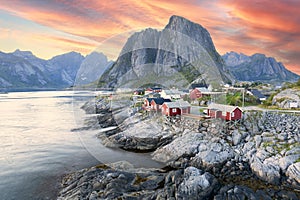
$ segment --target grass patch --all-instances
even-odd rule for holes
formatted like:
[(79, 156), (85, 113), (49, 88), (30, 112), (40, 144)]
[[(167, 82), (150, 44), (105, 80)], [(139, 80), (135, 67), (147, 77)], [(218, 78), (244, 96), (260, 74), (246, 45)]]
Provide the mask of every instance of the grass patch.
[(137, 174), (135, 180), (133, 184), (136, 185), (138, 185), (142, 183), (147, 181), (149, 179), (146, 177), (141, 177), (141, 176)]
[(100, 165), (95, 166), (96, 168), (101, 169), (106, 169), (104, 170), (109, 169), (110, 169), (110, 167), (104, 164), (100, 164)]

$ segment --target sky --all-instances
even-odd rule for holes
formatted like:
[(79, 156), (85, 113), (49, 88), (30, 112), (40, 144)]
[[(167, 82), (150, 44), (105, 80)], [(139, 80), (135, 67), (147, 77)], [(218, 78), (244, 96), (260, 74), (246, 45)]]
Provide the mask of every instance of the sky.
[(262, 53), (275, 58), (293, 72), (300, 74), (300, 0), (294, 0), (193, 0), (72, 0), (0, 0), (0, 51), (7, 52), (12, 52), (17, 49), (32, 51), (36, 56), (47, 59), (56, 55), (72, 51), (76, 51), (86, 55), (97, 48), (112, 59), (116, 58), (128, 36), (133, 32), (142, 30), (149, 27), (163, 29), (172, 15), (178, 15), (186, 18), (205, 27), (210, 33), (217, 50), (221, 55), (231, 51), (251, 55), (255, 53)]

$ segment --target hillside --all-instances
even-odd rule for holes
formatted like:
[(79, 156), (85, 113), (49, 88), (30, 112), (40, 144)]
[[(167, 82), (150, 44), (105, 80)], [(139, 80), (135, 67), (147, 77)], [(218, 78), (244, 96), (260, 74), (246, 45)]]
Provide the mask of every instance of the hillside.
[(250, 56), (245, 55), (241, 53), (240, 54), (235, 52), (229, 52), (222, 56), (224, 60), (226, 65), (226, 69), (228, 69), (234, 76), (237, 80), (242, 81), (257, 81), (266, 83), (279, 84), (283, 82), (294, 82), (298, 80), (300, 76), (286, 69), (282, 63), (276, 61), (275, 58), (265, 56), (264, 54), (259, 54), (257, 53)]

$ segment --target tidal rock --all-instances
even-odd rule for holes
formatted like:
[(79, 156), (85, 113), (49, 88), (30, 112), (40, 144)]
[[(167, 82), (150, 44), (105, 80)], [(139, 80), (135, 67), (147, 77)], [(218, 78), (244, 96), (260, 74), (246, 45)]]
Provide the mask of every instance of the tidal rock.
[(224, 163), (235, 156), (235, 154), (233, 150), (230, 146), (229, 144), (225, 143), (224, 144), (207, 141), (199, 145), (198, 151), (199, 151), (192, 160), (192, 165), (198, 167), (204, 167), (208, 169), (213, 168), (219, 168)]
[(204, 173), (200, 170), (194, 167), (187, 167), (184, 171), (184, 178), (181, 184), (179, 185), (178, 190), (176, 194), (176, 198), (185, 200), (192, 199), (205, 199), (209, 197), (212, 193), (218, 183), (214, 176), (206, 172)]
[[(155, 193), (155, 190), (159, 188), (161, 184), (164, 180), (164, 174), (157, 172), (157, 170), (150, 170), (139, 169), (123, 170), (115, 169), (105, 165), (99, 165), (99, 166), (79, 171), (68, 175), (64, 178), (62, 183), (64, 188), (59, 194), (58, 200), (75, 199), (131, 199), (129, 198), (141, 199), (148, 198)], [(79, 181), (83, 177), (85, 177), (84, 181)]]
[(253, 172), (261, 179), (275, 185), (278, 185), (280, 182), (281, 175), (280, 174), (280, 167), (271, 162), (266, 161), (268, 160), (263, 161), (258, 158), (259, 157), (254, 157), (251, 162), (250, 166)]
[(272, 198), (264, 192), (263, 191), (259, 191), (255, 192), (251, 189), (245, 186), (241, 186), (237, 185), (238, 186), (231, 185), (227, 185), (229, 186), (224, 186), (224, 187), (220, 189), (219, 194), (214, 197), (214, 200), (222, 200), (241, 199), (249, 199), (253, 200), (260, 199), (268, 200), (272, 200)]
[(151, 151), (156, 149), (160, 146), (164, 145), (172, 141), (173, 135), (172, 133), (166, 131), (162, 131), (162, 128), (152, 121), (151, 123), (146, 123), (149, 121), (142, 121), (144, 122), (137, 123), (129, 127), (123, 131), (114, 135), (108, 137), (109, 141), (114, 144), (118, 147), (128, 150), (144, 150)]
[(289, 166), (287, 170), (286, 175), (288, 176), (288, 180), (292, 185), (298, 189), (300, 189), (300, 162), (296, 162), (298, 163), (295, 163)]
[(182, 136), (177, 138), (169, 144), (155, 151), (152, 155), (153, 155), (153, 159), (162, 162), (168, 162), (175, 161), (184, 155), (186, 156), (190, 156), (195, 155), (198, 151), (198, 147), (200, 143), (204, 143), (208, 141), (202, 141), (203, 136), (201, 133), (197, 133), (193, 132), (192, 133), (186, 134)]
[(242, 140), (242, 136), (237, 129), (233, 131), (232, 134), (232, 141), (234, 146), (238, 145), (241, 141)]

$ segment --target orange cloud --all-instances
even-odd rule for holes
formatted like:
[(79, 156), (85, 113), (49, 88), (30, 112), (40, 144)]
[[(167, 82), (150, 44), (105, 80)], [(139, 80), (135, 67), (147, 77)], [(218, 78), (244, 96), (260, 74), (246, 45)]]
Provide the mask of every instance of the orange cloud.
[[(216, 0), (209, 2), (193, 0), (153, 0), (149, 1), (131, 0), (116, 0), (112, 1), (106, 0), (92, 0), (88, 1), (80, 0), (74, 1), (56, 0), (52, 1), (20, 0), (10, 0), (0, 4), (0, 9), (21, 17), (62, 32), (100, 42), (99, 47), (103, 52), (109, 54), (110, 58), (115, 58), (117, 52), (119, 52), (125, 41), (123, 35), (129, 31), (143, 29), (148, 27), (163, 28), (171, 15), (180, 15), (200, 24), (208, 29), (219, 52), (224, 53), (231, 50), (248, 54), (258, 53), (257, 52), (272, 56), (284, 62), (289, 69), (299, 73), (300, 65), (300, 28), (299, 24), (300, 18), (300, 1), (288, 0), (280, 0), (276, 1), (266, 0), (256, 0), (252, 1), (244, 0)], [(47, 38), (57, 42), (57, 49), (60, 45), (64, 50), (66, 45), (84, 51), (94, 45), (81, 43), (78, 39), (63, 38), (59, 37)]]

